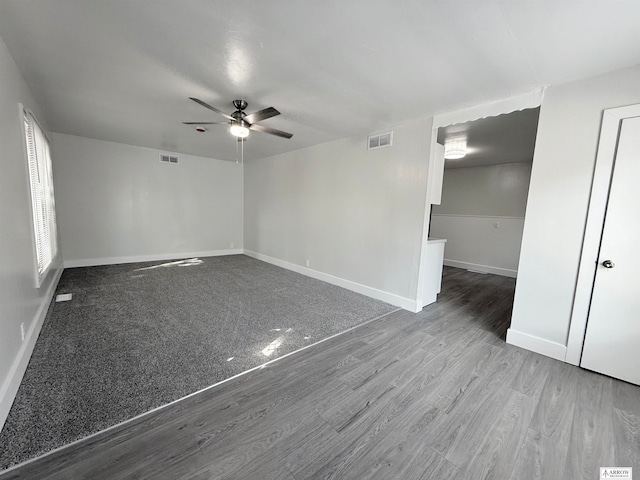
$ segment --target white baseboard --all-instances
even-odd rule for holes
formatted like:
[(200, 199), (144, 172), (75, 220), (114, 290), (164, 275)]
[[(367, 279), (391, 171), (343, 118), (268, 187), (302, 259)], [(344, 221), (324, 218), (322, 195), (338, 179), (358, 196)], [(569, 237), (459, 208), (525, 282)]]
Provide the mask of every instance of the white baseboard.
[(566, 346), (558, 343), (553, 342), (531, 335), (520, 332), (509, 328), (507, 332), (506, 343), (517, 346), (564, 362), (566, 354)]
[(417, 300), (414, 300), (364, 285), (305, 267), (259, 253), (245, 249), (244, 254), (262, 261), (323, 281), (344, 288), (399, 307), (412, 312), (418, 312), (422, 310), (422, 307)]
[(0, 430), (2, 430), (28, 365), (47, 313), (57, 286), (63, 271), (61, 266), (54, 274), (54, 278), (50, 284), (37, 311), (29, 329), (26, 333), (24, 341), (13, 363), (6, 379), (0, 390)]
[(498, 267), (490, 266), (458, 261), (445, 258), (443, 264), (449, 266), (470, 270), (494, 274), (513, 278), (517, 278), (517, 270), (507, 269)]
[(173, 260), (200, 257), (207, 257), (239, 254), (243, 254), (243, 249), (225, 249), (221, 250), (217, 250), (194, 252), (182, 252), (166, 254), (157, 254), (100, 258), (86, 259), (64, 260), (64, 268), (68, 268), (94, 266), (144, 262)]

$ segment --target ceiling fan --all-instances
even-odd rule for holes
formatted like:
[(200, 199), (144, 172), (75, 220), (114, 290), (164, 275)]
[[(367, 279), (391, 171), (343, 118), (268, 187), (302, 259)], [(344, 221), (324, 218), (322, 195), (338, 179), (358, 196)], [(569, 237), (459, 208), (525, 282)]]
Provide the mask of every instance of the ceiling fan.
[(244, 112), (248, 105), (246, 101), (242, 100), (234, 100), (232, 103), (237, 110), (230, 114), (227, 114), (220, 110), (197, 98), (188, 97), (193, 101), (208, 109), (213, 111), (226, 118), (228, 121), (214, 122), (183, 122), (183, 124), (190, 125), (207, 125), (226, 124), (230, 125), (230, 133), (241, 141), (249, 135), (249, 131), (252, 130), (278, 136), (283, 138), (290, 139), (293, 135), (290, 133), (257, 124), (257, 122), (279, 115), (280, 113), (276, 108), (269, 107), (250, 114)]

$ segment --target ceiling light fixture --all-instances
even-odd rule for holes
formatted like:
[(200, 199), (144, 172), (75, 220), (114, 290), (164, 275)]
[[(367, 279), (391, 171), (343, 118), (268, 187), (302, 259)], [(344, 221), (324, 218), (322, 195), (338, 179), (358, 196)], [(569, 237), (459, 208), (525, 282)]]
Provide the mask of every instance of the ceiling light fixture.
[(450, 160), (454, 160), (463, 158), (467, 152), (466, 147), (467, 141), (466, 137), (453, 137), (445, 140), (445, 149), (444, 158)]
[(249, 128), (246, 127), (243, 121), (238, 121), (236, 124), (234, 121), (230, 127), (230, 133), (234, 136), (240, 138), (244, 138), (248, 137), (249, 133)]

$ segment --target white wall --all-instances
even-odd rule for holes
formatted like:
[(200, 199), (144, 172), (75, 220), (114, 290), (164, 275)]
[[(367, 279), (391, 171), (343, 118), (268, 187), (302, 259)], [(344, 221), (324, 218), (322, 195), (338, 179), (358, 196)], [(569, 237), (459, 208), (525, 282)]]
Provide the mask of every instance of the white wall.
[(461, 168), (446, 168), (444, 174), (442, 200), (441, 205), (434, 205), (432, 213), (437, 214), (497, 216), (523, 218), (525, 213), (532, 166), (530, 162), (518, 162), (514, 163)]
[(309, 269), (350, 282), (349, 288), (359, 285), (369, 288), (368, 294), (385, 293), (390, 296), (377, 296), (401, 306), (417, 298), (417, 279), (423, 224), (431, 130), (431, 119), (422, 119), (394, 128), (393, 147), (367, 151), (367, 137), (349, 138), (269, 158), (250, 162), (245, 165), (245, 249), (261, 254), (261, 258), (279, 260), (281, 264), (306, 268), (304, 263), (309, 260)]
[[(548, 88), (541, 109), (534, 157), (512, 321), (508, 341), (556, 358), (564, 359), (584, 230), (603, 109), (640, 103), (640, 65), (608, 74)], [(634, 216), (628, 221), (637, 221)]]
[[(22, 78), (2, 39), (0, 39), (0, 261), (0, 429), (4, 423), (25, 370), (60, 273), (60, 260), (58, 256), (40, 288), (35, 288), (35, 274), (30, 193), (22, 127), (22, 117), (17, 106), (19, 102), (33, 111), (41, 124), (46, 127), (45, 119)], [(27, 336), (22, 341), (21, 326)]]
[(447, 239), (445, 251), (445, 265), (508, 276), (516, 277), (531, 169), (530, 161), (506, 164), (461, 168), (447, 168), (444, 174), (442, 204), (433, 206), (429, 236)]
[(53, 137), (54, 173), (59, 229), (65, 266), (91, 265), (174, 258), (182, 256), (209, 255), (241, 251), (243, 238), (243, 218), (242, 166), (235, 163), (178, 153), (179, 164), (160, 163), (158, 150), (55, 133)]
[(524, 222), (524, 218), (485, 216), (472, 216), (439, 214), (431, 216), (431, 237), (446, 239), (444, 265), (516, 278)]

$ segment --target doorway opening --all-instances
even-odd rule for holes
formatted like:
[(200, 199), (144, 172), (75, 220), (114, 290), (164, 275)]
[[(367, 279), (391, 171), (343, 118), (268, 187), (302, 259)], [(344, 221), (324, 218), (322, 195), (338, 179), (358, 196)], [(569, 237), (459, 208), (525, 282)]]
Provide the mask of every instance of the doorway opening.
[[(503, 336), (509, 326), (517, 273), (540, 107), (536, 107), (437, 128), (437, 143), (444, 147), (445, 155), (441, 203), (432, 205), (429, 222), (429, 237), (446, 239), (444, 259), (444, 267), (451, 276), (457, 269), (476, 275), (465, 275), (475, 288), (494, 295), (507, 305), (500, 329)], [(443, 282), (442, 289), (446, 294), (447, 282)], [(491, 276), (507, 277), (492, 280)]]

